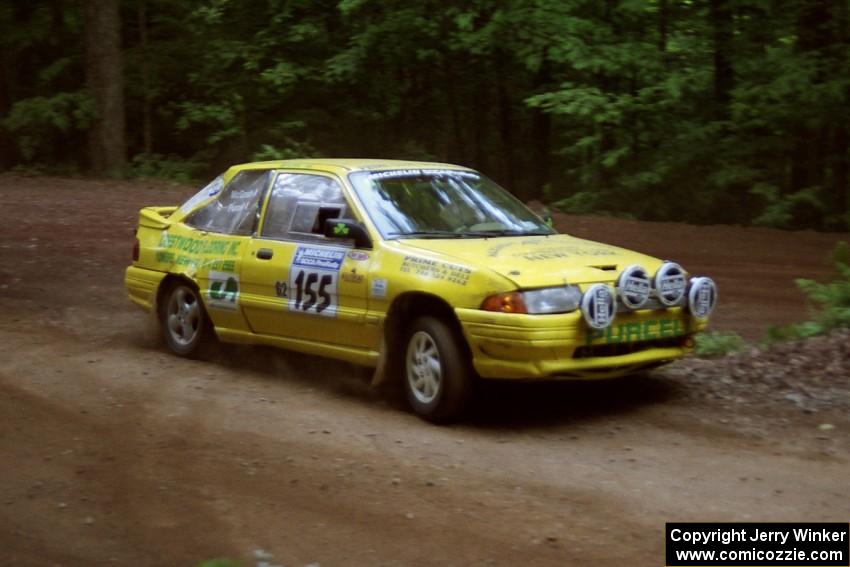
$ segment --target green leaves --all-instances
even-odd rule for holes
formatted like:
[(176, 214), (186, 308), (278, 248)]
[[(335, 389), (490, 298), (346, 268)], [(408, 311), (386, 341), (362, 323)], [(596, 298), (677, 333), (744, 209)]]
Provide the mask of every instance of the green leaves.
[(740, 335), (733, 333), (708, 332), (697, 335), (696, 342), (695, 354), (700, 357), (709, 358), (721, 357), (736, 352), (740, 352), (746, 347), (746, 343)]
[(812, 211), (819, 216), (826, 212), (821, 195), (821, 189), (817, 187), (811, 187), (786, 195), (782, 195), (777, 187), (764, 183), (757, 183), (751, 190), (752, 194), (760, 196), (765, 202), (764, 210), (752, 220), (754, 225), (776, 228), (792, 228), (795, 224), (795, 211)]
[(56, 137), (75, 131), (83, 131), (88, 127), (95, 115), (93, 100), (86, 90), (74, 92), (61, 92), (48, 97), (38, 96), (20, 100), (13, 105), (2, 126), (15, 135), (22, 157), (28, 161), (35, 159), (41, 151), (46, 151)]
[(806, 322), (768, 329), (767, 341), (774, 341), (809, 337), (824, 334), (835, 328), (850, 328), (850, 265), (848, 261), (850, 248), (846, 242), (841, 241), (836, 246), (832, 254), (837, 275), (831, 282), (822, 283), (807, 279), (798, 279), (794, 281), (812, 305), (811, 319)]
[[(733, 12), (722, 30), (711, 16), (710, 3), (631, 0), (487, 0), (416, 2), (369, 0), (133, 0), (122, 9), (125, 93), (130, 154), (145, 154), (134, 168), (143, 171), (171, 171), (185, 162), (198, 172), (239, 161), (318, 155), (426, 158), (478, 167), (523, 198), (546, 198), (572, 210), (702, 222), (753, 223), (776, 227), (850, 228), (849, 186), (850, 48), (846, 42), (847, 14), (830, 4), (765, 0), (718, 0)], [(94, 114), (85, 87), (83, 20), (78, 4), (54, 0), (0, 7), (0, 43), (4, 76), (3, 134), (18, 147), (0, 162), (85, 162), (86, 130)], [(729, 59), (722, 97), (717, 95), (717, 55)], [(721, 49), (716, 32), (732, 32)]]

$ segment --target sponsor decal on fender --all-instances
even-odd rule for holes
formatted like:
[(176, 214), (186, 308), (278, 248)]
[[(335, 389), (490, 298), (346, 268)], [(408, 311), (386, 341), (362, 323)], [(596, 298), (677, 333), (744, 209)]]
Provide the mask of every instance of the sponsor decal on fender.
[(362, 283), (364, 280), (364, 276), (356, 271), (356, 269), (353, 269), (349, 272), (343, 272), (341, 276), (342, 280), (349, 283)]

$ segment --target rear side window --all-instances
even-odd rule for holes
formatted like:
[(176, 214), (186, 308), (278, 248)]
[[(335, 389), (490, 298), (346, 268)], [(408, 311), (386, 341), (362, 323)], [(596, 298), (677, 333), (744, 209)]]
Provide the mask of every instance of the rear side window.
[(280, 173), (275, 180), (269, 200), (262, 229), (262, 236), (269, 238), (299, 240), (324, 240), (323, 229), (325, 219), (344, 217), (349, 209), (347, 205), (339, 182), (332, 178), (319, 175), (290, 173)]
[(264, 190), (268, 183), (270, 172), (262, 170), (253, 171), (249, 170), (237, 173), (230, 182), (221, 192), (219, 197), (193, 213), (185, 220), (186, 224), (200, 230), (219, 233), (238, 235), (251, 235), (255, 231), (258, 219), (260, 200)]
[(204, 187), (179, 207), (175, 214), (179, 216), (188, 213), (204, 201), (213, 197), (219, 193), (224, 185), (223, 177), (218, 175), (214, 180)]

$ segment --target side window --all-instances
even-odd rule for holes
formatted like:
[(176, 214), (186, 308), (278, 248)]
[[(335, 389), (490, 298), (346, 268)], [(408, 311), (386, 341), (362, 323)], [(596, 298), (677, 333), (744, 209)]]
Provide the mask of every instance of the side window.
[(310, 240), (323, 239), (323, 227), (326, 219), (344, 217), (349, 209), (346, 203), (341, 187), (337, 181), (329, 177), (309, 174), (280, 173), (275, 180), (269, 200), (261, 233), (263, 237), (298, 240)]
[(260, 199), (271, 172), (260, 170), (256, 171), (248, 170), (238, 173), (222, 191), (218, 198), (191, 214), (186, 220), (186, 224), (198, 229), (213, 232), (238, 235), (250, 235), (255, 231), (258, 218)]

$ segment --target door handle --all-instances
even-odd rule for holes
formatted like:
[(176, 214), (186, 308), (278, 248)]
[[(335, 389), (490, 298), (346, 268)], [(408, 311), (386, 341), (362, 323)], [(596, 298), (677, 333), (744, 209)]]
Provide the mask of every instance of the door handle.
[(265, 260), (271, 259), (273, 255), (273, 250), (266, 248), (261, 248), (257, 251), (256, 256), (258, 259)]

